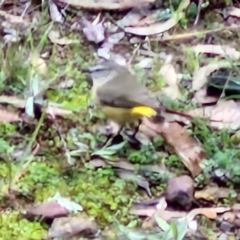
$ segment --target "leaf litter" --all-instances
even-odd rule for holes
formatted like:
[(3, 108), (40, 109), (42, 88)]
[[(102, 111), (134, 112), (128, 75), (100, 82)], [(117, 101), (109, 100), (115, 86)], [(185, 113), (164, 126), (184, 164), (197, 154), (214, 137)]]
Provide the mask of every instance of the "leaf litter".
[[(31, 169), (32, 164), (45, 163), (39, 157), (44, 149), (44, 136), (37, 132), (31, 139), (29, 147), (38, 142), (35, 135), (39, 135), (40, 142), (32, 153), (29, 149), (20, 154), (30, 155), (28, 160), (22, 164), (11, 180), (10, 193), (14, 193), (14, 199), (18, 198), (17, 192), (24, 196), (29, 195), (29, 185), (22, 185), (33, 173), (33, 182), (37, 180), (31, 187), (36, 193), (39, 186), (44, 187), (40, 177), (52, 170), (50, 177), (45, 177), (50, 181), (55, 174), (54, 169), (61, 169), (61, 174), (69, 172), (57, 163), (52, 164), (50, 160), (62, 158), (63, 154), (76, 158), (80, 156), (82, 163), (74, 160), (74, 166), (63, 157), (64, 164), (73, 168), (80, 163), (81, 171), (59, 176), (51, 182), (50, 192), (44, 192), (44, 200), (48, 198), (50, 202), (40, 201), (38, 194), (33, 203), (24, 207), (28, 214), (53, 219), (53, 223), (49, 225), (47, 236), (53, 238), (67, 238), (75, 236), (85, 236), (82, 231), (89, 230), (93, 236), (101, 236), (100, 227), (106, 235), (107, 226), (119, 217), (124, 224), (125, 235), (132, 239), (173, 239), (179, 239), (198, 234), (201, 224), (197, 216), (201, 215), (212, 221), (222, 222), (219, 228), (213, 229), (220, 231), (222, 237), (232, 226), (239, 226), (239, 209), (234, 190), (235, 185), (228, 179), (227, 185), (232, 187), (221, 186), (218, 181), (215, 186), (209, 183), (209, 174), (222, 168), (216, 164), (216, 153), (222, 153), (227, 139), (220, 140), (215, 136), (215, 141), (221, 147), (211, 154), (205, 143), (211, 144), (211, 133), (224, 129), (229, 135), (239, 128), (238, 114), (239, 109), (237, 100), (217, 98), (207, 96), (206, 86), (212, 73), (220, 69), (228, 69), (238, 66), (235, 61), (239, 59), (239, 49), (226, 41), (222, 44), (209, 40), (210, 44), (203, 44), (197, 41), (187, 43), (192, 52), (197, 56), (204, 57), (206, 61), (196, 63), (183, 57), (186, 53), (179, 45), (179, 40), (193, 38), (201, 34), (205, 35), (226, 30), (234, 32), (234, 26), (224, 28), (225, 20), (221, 23), (224, 27), (210, 31), (200, 30), (189, 34), (188, 26), (183, 26), (190, 1), (179, 1), (179, 7), (172, 11), (152, 10), (153, 1), (118, 1), (104, 0), (96, 2), (92, 1), (64, 1), (48, 1), (49, 17), (57, 26), (50, 25), (45, 31), (46, 38), (38, 39), (41, 43), (52, 47), (48, 54), (57, 54), (60, 45), (66, 52), (79, 45), (85, 50), (86, 45), (92, 46), (85, 53), (91, 52), (92, 57), (114, 58), (126, 65), (134, 65), (140, 69), (136, 74), (143, 81), (148, 77), (148, 70), (154, 71), (153, 65), (161, 64), (157, 68), (157, 79), (153, 79), (153, 83), (147, 83), (152, 88), (156, 90), (156, 94), (166, 95), (173, 103), (190, 102), (187, 110), (180, 107), (171, 109), (171, 104), (163, 104), (162, 113), (165, 122), (157, 122), (151, 119), (144, 119), (136, 136), (138, 142), (135, 153), (128, 150), (131, 141), (117, 144), (102, 149), (98, 145), (98, 138), (88, 137), (86, 142), (78, 142), (78, 150), (72, 150), (72, 143), (65, 139), (64, 128), (57, 123), (63, 116), (67, 118), (67, 129), (76, 127), (76, 122), (69, 122), (76, 111), (69, 110), (55, 101), (66, 102), (67, 97), (73, 95), (75, 99), (85, 92), (75, 95), (74, 90), (78, 92), (83, 81), (69, 85), (70, 92), (64, 88), (50, 87), (57, 84), (51, 75), (52, 67), (51, 56), (44, 58), (41, 50), (35, 51), (30, 50), (28, 62), (32, 73), (21, 76), (23, 78), (30, 78), (30, 88), (10, 96), (1, 89), (0, 103), (4, 106), (0, 112), (0, 122), (11, 124), (17, 122), (19, 130), (22, 124), (35, 124), (38, 120), (36, 116), (36, 105), (40, 106), (40, 110), (49, 114), (57, 127), (58, 147), (61, 157), (51, 155), (46, 169), (41, 172)], [(28, 35), (31, 43), (37, 40), (30, 33), (38, 29), (42, 12), (29, 5), (23, 5), (17, 9), (22, 15), (14, 15), (14, 11), (7, 11), (0, 9), (1, 26), (5, 47), (11, 48), (14, 42), (26, 41)], [(72, 51), (63, 65), (66, 70), (64, 74), (74, 81), (79, 77), (74, 70), (77, 66), (70, 61), (71, 57), (78, 58), (82, 51)], [(211, 130), (203, 140), (200, 132), (196, 133), (192, 121), (196, 118), (207, 120), (206, 125)], [(190, 71), (191, 85), (183, 88), (184, 74), (179, 77), (178, 73), (189, 71), (183, 67), (194, 64), (194, 71)], [(102, 13), (97, 15), (89, 14), (88, 9), (97, 11), (118, 9), (117, 17), (113, 15), (109, 18)], [(166, 47), (161, 45), (161, 53), (152, 44), (157, 38), (159, 42), (173, 41)], [(238, 7), (226, 8), (228, 16), (238, 17)], [(63, 31), (72, 30), (75, 23), (79, 36), (75, 38)], [(84, 68), (92, 61), (91, 57), (81, 59), (80, 64)], [(1, 68), (0, 79), (7, 83), (8, 77)], [(127, 226), (140, 226), (141, 232), (132, 232)], [(56, 91), (53, 95), (54, 101), (42, 101), (50, 96), (50, 91)], [(131, 45), (132, 34), (139, 43), (138, 47)], [(149, 234), (146, 230), (158, 227), (156, 235)], [(58, 192), (67, 192), (73, 200), (64, 197)], [(98, 180), (88, 183), (94, 174), (98, 174)], [(69, 25), (70, 14), (76, 14), (76, 8), (78, 13)], [(120, 193), (111, 195), (112, 189), (120, 189)], [(21, 112), (22, 108), (26, 115), (32, 119), (27, 121)], [(61, 189), (57, 183), (67, 186), (70, 190)], [(10, 149), (5, 140), (8, 135), (0, 133), (4, 136), (3, 143)], [(162, 87), (160, 75), (168, 85)], [(86, 126), (84, 132), (85, 136), (92, 127)], [(90, 171), (89, 176), (82, 176), (82, 171)], [(121, 201), (122, 208), (118, 209), (114, 205)], [(87, 117), (79, 116), (82, 125)], [(107, 190), (100, 190), (104, 182), (107, 186)], [(47, 82), (43, 88), (40, 83), (42, 79)], [(186, 33), (177, 33), (180, 26)], [(98, 191), (91, 188), (100, 183)], [(71, 177), (76, 182), (64, 182)], [(234, 150), (231, 142), (226, 148)], [(171, 48), (174, 44), (178, 46), (174, 52)], [(184, 94), (183, 90), (188, 90), (188, 99)], [(117, 209), (108, 215), (108, 209)], [(96, 198), (104, 192), (106, 197)], [(76, 179), (85, 179), (79, 184)], [(120, 10), (128, 10), (127, 15)], [(14, 110), (5, 106), (14, 106)], [(121, 53), (122, 48), (128, 53)], [(152, 36), (163, 32), (163, 35)], [(83, 70), (78, 69), (80, 76)], [(234, 174), (232, 181), (237, 179)], [(67, 4), (67, 9), (61, 4)], [(200, 24), (205, 21), (200, 18)], [(179, 61), (185, 63), (179, 66)], [(104, 218), (108, 223), (102, 223)], [(152, 146), (156, 147), (152, 153)], [(78, 214), (81, 210), (85, 214)], [(49, 156), (47, 151), (44, 156)], [(95, 130), (94, 134), (100, 134)], [(204, 206), (207, 201), (208, 207)], [(111, 132), (116, 134), (117, 130)], [(231, 157), (227, 156), (229, 162)], [(55, 195), (54, 199), (49, 197)], [(82, 146), (86, 146), (83, 151)]]

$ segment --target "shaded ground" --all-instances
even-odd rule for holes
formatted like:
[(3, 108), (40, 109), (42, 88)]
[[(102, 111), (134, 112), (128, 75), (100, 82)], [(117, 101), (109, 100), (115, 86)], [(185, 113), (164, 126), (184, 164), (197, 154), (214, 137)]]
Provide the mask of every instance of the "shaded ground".
[[(231, 3), (201, 5), (202, 10), (196, 23), (197, 5), (188, 1), (177, 2), (172, 5), (168, 2), (162, 4), (151, 1), (145, 5), (132, 2), (130, 6), (122, 0), (116, 8), (113, 1), (103, 2), (101, 7), (89, 1), (68, 2), (70, 6), (66, 8), (66, 2), (4, 2), (0, 3), (1, 50), (0, 75), (0, 157), (1, 239), (150, 239), (238, 239), (240, 222), (239, 189), (239, 103), (239, 72), (238, 63), (240, 56), (238, 35), (240, 10)], [(164, 122), (156, 122), (145, 118), (135, 139), (131, 135), (133, 130), (124, 131), (123, 137), (117, 136), (110, 147), (102, 148), (108, 131), (116, 134), (118, 126), (107, 122), (100, 112), (90, 105), (91, 77), (82, 71), (96, 63), (98, 58), (108, 59), (110, 57), (126, 67), (132, 66), (136, 73), (136, 77), (154, 93), (165, 107), (163, 112)]]

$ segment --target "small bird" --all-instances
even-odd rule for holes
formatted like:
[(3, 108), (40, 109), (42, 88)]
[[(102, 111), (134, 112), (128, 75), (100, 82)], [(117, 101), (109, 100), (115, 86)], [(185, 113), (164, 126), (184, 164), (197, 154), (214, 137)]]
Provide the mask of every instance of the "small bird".
[(137, 121), (139, 122), (138, 126), (135, 132), (136, 135), (140, 124), (141, 117), (150, 117), (157, 116), (160, 112), (160, 104), (156, 97), (143, 85), (137, 80), (136, 76), (130, 73), (125, 67), (118, 64), (112, 60), (108, 60), (104, 62), (88, 69), (88, 71), (91, 75), (93, 82), (92, 93), (92, 97), (93, 101), (106, 117), (119, 124), (121, 128), (120, 127), (119, 133), (126, 124), (131, 124)]

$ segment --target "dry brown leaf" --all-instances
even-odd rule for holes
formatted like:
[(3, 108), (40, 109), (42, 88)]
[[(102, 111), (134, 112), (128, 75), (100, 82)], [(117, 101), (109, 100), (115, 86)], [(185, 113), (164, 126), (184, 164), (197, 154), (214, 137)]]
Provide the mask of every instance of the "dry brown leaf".
[(152, 129), (151, 129), (145, 125), (143, 124), (141, 124), (139, 128), (139, 131), (143, 132), (148, 138), (152, 138), (157, 136), (158, 134)]
[(216, 105), (210, 106), (196, 108), (188, 111), (185, 113), (188, 114), (192, 117), (194, 117), (208, 119), (211, 117), (212, 110), (217, 106)]
[(94, 218), (89, 218), (80, 216), (76, 216), (74, 217), (69, 217), (55, 218), (49, 230), (48, 235), (49, 238), (69, 238), (87, 229), (96, 230), (97, 230), (97, 226), (94, 220)]
[(161, 33), (166, 31), (170, 29), (176, 25), (185, 15), (185, 13), (183, 12), (177, 12), (173, 14), (173, 15), (170, 19), (165, 22), (161, 23), (162, 22), (158, 23), (148, 26), (142, 27), (128, 27), (124, 29), (125, 31), (126, 32), (131, 33), (137, 35), (146, 36)]
[(197, 215), (203, 215), (210, 219), (216, 219), (218, 213), (222, 213), (225, 212), (230, 211), (231, 208), (219, 207), (215, 207), (217, 208), (202, 208), (194, 209), (188, 213), (187, 218), (187, 222), (191, 222)]
[(236, 50), (236, 49), (229, 46), (220, 45), (204, 44), (199, 44), (190, 48), (198, 54), (201, 53), (208, 53), (220, 55), (226, 57), (231, 58), (235, 60), (239, 59), (240, 57), (240, 52)]
[(221, 100), (223, 101), (219, 101), (219, 104), (214, 106), (208, 106), (191, 110), (186, 113), (193, 117), (198, 117), (208, 119), (210, 120), (210, 126), (216, 129), (230, 129), (235, 130), (239, 128), (240, 126), (240, 102), (236, 102), (232, 100)]
[[(26, 100), (15, 97), (2, 95), (1, 97), (0, 95), (0, 103), (3, 103), (10, 104), (18, 108), (25, 108), (26, 104)], [(72, 114), (72, 111), (66, 109), (53, 106), (52, 107), (50, 102), (49, 105), (46, 110), (46, 113), (55, 115), (56, 116), (63, 116)], [(41, 100), (39, 103), (36, 99), (36, 102), (34, 103), (38, 103), (41, 104)]]
[(175, 70), (174, 66), (169, 62), (166, 62), (161, 68), (159, 72), (159, 74), (163, 76), (166, 81), (168, 85), (167, 87), (164, 87), (160, 90), (162, 91), (168, 96), (173, 99), (179, 99), (181, 98), (181, 94), (178, 87), (178, 77)]
[(155, 131), (163, 137), (166, 142), (173, 150), (179, 157), (180, 159), (183, 163), (189, 170), (194, 177), (201, 173), (202, 169), (200, 165), (205, 158), (205, 154), (204, 154), (203, 150), (195, 140), (195, 139), (188, 135), (183, 127), (177, 123), (172, 123), (166, 122), (157, 124), (149, 121), (148, 119), (144, 118), (143, 120), (143, 124)]
[(204, 88), (199, 90), (194, 94), (193, 101), (194, 102), (204, 104), (208, 103), (212, 103), (217, 102), (218, 98), (217, 97), (207, 96), (206, 92), (206, 88)]
[(235, 203), (232, 207), (233, 210), (236, 211), (240, 211), (240, 203)]
[(219, 61), (215, 63), (211, 63), (198, 69), (198, 70), (193, 73), (193, 79), (192, 88), (195, 92), (196, 91), (203, 87), (207, 82), (207, 78), (212, 72), (221, 68), (228, 68), (232, 67), (232, 63), (230, 61), (226, 61), (222, 60), (224, 61)]
[(125, 32), (132, 33), (132, 34), (146, 36), (161, 33), (165, 32), (175, 26), (185, 15), (185, 9), (189, 6), (190, 2), (190, 0), (182, 0), (177, 10), (173, 13), (171, 18), (166, 21), (167, 22), (153, 24), (149, 26), (143, 27), (129, 27), (125, 28)]
[(164, 109), (166, 110), (161, 112), (161, 116), (164, 117), (165, 120), (169, 122), (181, 122), (185, 124), (186, 125), (190, 125), (191, 123), (191, 119), (193, 118), (189, 115), (184, 113), (172, 111), (167, 109)]
[(22, 120), (17, 112), (13, 112), (6, 109), (0, 109), (0, 122), (17, 122)]
[(229, 197), (231, 193), (230, 189), (226, 188), (220, 188), (217, 186), (207, 186), (205, 189), (201, 190), (195, 192), (194, 197), (197, 199), (203, 199), (211, 201), (218, 200), (220, 198), (227, 198)]
[(44, 203), (36, 205), (30, 205), (26, 206), (26, 210), (28, 215), (39, 216), (41, 216), (50, 218), (61, 217), (68, 215), (69, 211), (64, 207), (62, 206), (57, 202), (53, 201), (53, 202)]
[(212, 114), (210, 120), (215, 121), (220, 121), (228, 123), (233, 122), (231, 123), (237, 122), (235, 123), (239, 122), (240, 116), (240, 102), (236, 102), (232, 100), (228, 100), (230, 101), (222, 101), (213, 109)]
[(7, 21), (0, 22), (2, 27), (11, 28), (15, 28), (22, 31), (27, 29), (30, 28), (30, 27), (32, 23), (29, 19), (24, 18), (21, 16), (19, 16), (13, 15), (5, 11), (0, 10), (0, 16)]
[(216, 219), (217, 215), (216, 210), (215, 212), (213, 208), (197, 208), (199, 209), (194, 209), (188, 213), (187, 218), (187, 222), (191, 222), (197, 215), (203, 215), (210, 219)]
[(134, 208), (130, 209), (129, 214), (140, 216), (146, 216), (150, 217), (154, 215), (154, 214), (157, 210), (155, 206), (149, 206), (144, 208), (132, 207)]
[(222, 216), (222, 218), (223, 220), (228, 222), (233, 223), (236, 217), (234, 213), (232, 212), (225, 212)]
[(126, 0), (97, 0), (99, 1), (93, 0), (58, 0), (61, 2), (73, 7), (78, 8), (95, 9), (100, 10), (105, 9), (110, 10), (122, 10), (129, 9), (136, 6), (140, 6), (143, 4), (151, 3), (155, 1), (153, 0), (130, 0), (132, 1)]
[(58, 8), (57, 7), (55, 3), (51, 0), (49, 0), (48, 2), (50, 17), (51, 15), (51, 20), (54, 22), (62, 23), (64, 22), (64, 18), (62, 14)]
[(229, 16), (238, 17), (240, 17), (240, 8), (232, 7), (227, 9), (228, 11), (227, 12)]

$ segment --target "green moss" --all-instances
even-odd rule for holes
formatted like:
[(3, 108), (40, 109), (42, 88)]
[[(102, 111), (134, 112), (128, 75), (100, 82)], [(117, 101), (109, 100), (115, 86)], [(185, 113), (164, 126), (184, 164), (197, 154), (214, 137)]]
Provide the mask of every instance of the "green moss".
[(22, 240), (27, 239), (38, 240), (43, 239), (46, 235), (47, 233), (43, 226), (38, 222), (31, 222), (26, 219), (22, 218), (21, 214), (16, 211), (12, 211), (14, 212), (6, 213), (1, 213), (0, 222), (1, 228), (0, 235), (0, 239), (17, 239)]
[(137, 197), (136, 192), (135, 193), (136, 187), (132, 184), (127, 184), (124, 180), (116, 178), (113, 173), (104, 173), (104, 169), (99, 169), (98, 171), (94, 171), (90, 170), (82, 172), (74, 172), (71, 179), (69, 179), (69, 189), (75, 201), (82, 205), (89, 215), (95, 216), (100, 225), (113, 222), (113, 218), (117, 216), (115, 216), (116, 212), (120, 221), (127, 222), (131, 220), (131, 216), (128, 216), (128, 211), (131, 206), (133, 199)]

